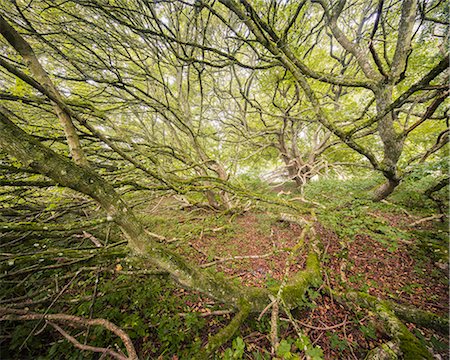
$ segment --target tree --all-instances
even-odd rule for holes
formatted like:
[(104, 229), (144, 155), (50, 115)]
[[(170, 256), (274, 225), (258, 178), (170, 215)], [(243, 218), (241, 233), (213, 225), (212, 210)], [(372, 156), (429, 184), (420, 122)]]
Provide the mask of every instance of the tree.
[[(0, 19), (0, 32), (6, 41), (1, 44), (8, 57), (0, 57), (1, 81), (9, 88), (0, 94), (3, 105), (0, 112), (0, 146), (7, 163), (3, 170), (24, 172), (42, 176), (24, 184), (47, 187), (57, 184), (74, 190), (97, 201), (109, 219), (120, 227), (132, 252), (147, 267), (155, 266), (168, 274), (180, 285), (200, 291), (235, 308), (238, 312), (233, 321), (209, 341), (204, 355), (211, 353), (232, 335), (249, 314), (263, 311), (272, 306), (276, 319), (279, 304), (288, 312), (299, 305), (307, 289), (321, 283), (319, 242), (312, 226), (316, 216), (311, 212), (311, 221), (302, 220), (303, 230), (300, 241), (309, 238), (305, 269), (274, 288), (240, 288), (212, 272), (202, 270), (165, 246), (157, 235), (146, 232), (144, 226), (120, 192), (125, 187), (185, 195), (204, 194), (211, 208), (237, 212), (246, 208), (239, 200), (269, 202), (293, 213), (280, 215), (285, 222), (308, 210), (293, 201), (277, 200), (237, 185), (236, 176), (238, 166), (231, 159), (255, 158), (263, 151), (269, 157), (281, 157), (291, 178), (301, 186), (312, 177), (331, 156), (328, 149), (345, 146), (358, 154), (358, 164), (366, 165), (383, 174), (387, 182), (374, 194), (377, 200), (387, 197), (401, 181), (406, 164), (425, 160), (443, 148), (447, 142), (446, 97), (448, 91), (445, 83), (448, 60), (446, 50), (437, 47), (424, 65), (418, 65), (424, 58), (424, 47), (416, 38), (427, 37), (427, 46), (440, 44), (441, 40), (432, 34), (447, 25), (440, 17), (441, 3), (425, 3), (418, 8), (415, 1), (368, 3), (360, 0), (348, 7), (344, 1), (332, 2), (320, 1), (292, 3), (233, 1), (159, 2), (133, 1), (121, 2), (76, 0), (57, 3), (42, 1), (25, 6), (14, 1), (5, 6)], [(418, 353), (430, 359), (428, 351), (397, 318), (391, 305), (368, 296), (352, 293), (342, 296), (342, 302), (353, 301), (376, 310), (391, 335), (405, 354)], [(423, 152), (403, 150), (418, 128), (426, 133)], [(426, 194), (431, 195), (445, 186), (444, 180)], [(56, 114), (62, 124), (62, 130), (54, 120)], [(318, 204), (299, 198), (309, 206)], [(276, 148), (276, 155), (265, 150)]]

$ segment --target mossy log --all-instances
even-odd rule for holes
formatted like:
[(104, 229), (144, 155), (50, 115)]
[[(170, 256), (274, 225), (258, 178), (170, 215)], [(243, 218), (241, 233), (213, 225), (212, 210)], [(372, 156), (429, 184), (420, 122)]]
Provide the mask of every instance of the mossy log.
[(390, 307), (399, 318), (405, 321), (413, 323), (420, 326), (438, 331), (443, 334), (448, 335), (449, 333), (449, 321), (448, 317), (442, 317), (430, 312), (425, 311), (409, 306), (401, 305), (393, 302), (389, 302)]
[(401, 354), (405, 360), (411, 360), (424, 359), (431, 360), (433, 357), (424, 344), (411, 333), (407, 328), (397, 317), (387, 302), (365, 293), (350, 292), (345, 295), (345, 299), (355, 302), (363, 307), (368, 308), (375, 312), (382, 321), (387, 334), (393, 338), (394, 342), (398, 342)]

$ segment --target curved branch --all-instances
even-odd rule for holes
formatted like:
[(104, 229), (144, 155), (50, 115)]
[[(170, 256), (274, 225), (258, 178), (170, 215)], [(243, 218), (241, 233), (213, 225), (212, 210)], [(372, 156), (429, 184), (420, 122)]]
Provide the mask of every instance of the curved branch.
[[(55, 98), (62, 101), (62, 97), (61, 95), (40, 63), (30, 45), (0, 14), (0, 32), (16, 51), (21, 55), (32, 74), (40, 83), (42, 87), (46, 89)], [(68, 113), (55, 102), (54, 107), (55, 112), (60, 121), (63, 126), (69, 148), (75, 162), (79, 165), (84, 166), (88, 166), (88, 162), (84, 155), (76, 129), (72, 121), (70, 114)]]
[(73, 326), (73, 324), (87, 326), (101, 326), (112, 332), (121, 339), (127, 351), (128, 355), (126, 359), (133, 360), (137, 360), (138, 358), (135, 348), (130, 338), (126, 332), (113, 323), (105, 319), (87, 319), (75, 316), (64, 314), (42, 314), (29, 312), (25, 310), (12, 309), (4, 307), (0, 307), (0, 321), (13, 320), (41, 320), (41, 319), (53, 321), (63, 322)]
[(133, 359), (128, 357), (123, 356), (120, 354), (107, 348), (96, 347), (82, 344), (76, 340), (73, 336), (70, 335), (57, 325), (55, 323), (48, 321), (47, 323), (49, 324), (55, 329), (65, 338), (74, 345), (77, 349), (88, 351), (101, 353), (109, 355), (119, 360), (126, 360)]

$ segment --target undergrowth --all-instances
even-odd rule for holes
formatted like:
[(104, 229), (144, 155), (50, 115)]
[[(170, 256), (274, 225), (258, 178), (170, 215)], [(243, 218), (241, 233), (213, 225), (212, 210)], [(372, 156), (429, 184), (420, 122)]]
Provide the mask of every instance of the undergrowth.
[[(145, 275), (128, 260), (125, 244), (118, 245), (102, 255), (90, 256), (98, 251), (86, 237), (75, 235), (67, 237), (47, 236), (41, 233), (30, 236), (3, 251), (25, 253), (40, 251), (41, 255), (12, 260), (4, 258), (1, 263), (1, 303), (15, 298), (14, 304), (36, 312), (65, 313), (83, 317), (104, 318), (110, 320), (128, 333), (143, 359), (192, 359), (207, 341), (209, 336), (228, 324), (233, 314), (208, 315), (214, 311), (227, 309), (197, 293), (181, 289), (164, 275)], [(373, 203), (368, 194), (381, 183), (381, 178), (354, 179), (343, 181), (330, 179), (309, 183), (302, 194), (292, 189), (283, 198), (303, 196), (324, 206), (315, 208), (317, 219), (325, 228), (332, 229), (341, 243), (342, 251), (349, 247), (357, 235), (365, 235), (382, 244), (388, 252), (395, 251), (400, 244), (410, 243), (409, 250), (418, 262), (417, 270), (421, 270), (420, 261), (448, 263), (447, 222), (425, 223), (421, 226), (410, 228), (407, 224), (436, 212), (436, 204), (421, 194), (436, 181), (435, 173), (425, 176), (421, 175), (419, 184), (414, 173), (403, 182), (387, 202)], [(198, 252), (189, 246), (190, 241), (204, 236), (224, 244), (230, 239), (243, 237), (246, 233), (236, 224), (240, 214), (207, 211), (203, 209), (182, 210), (177, 202), (169, 198), (163, 201), (155, 200), (137, 206), (140, 218), (148, 230), (173, 241), (169, 246), (180, 251), (189, 257)], [(91, 352), (77, 350), (44, 322), (8, 322), (2, 322), (0, 342), (2, 359), (95, 359), (99, 357)], [(360, 358), (383, 339), (383, 333), (364, 314), (357, 311), (346, 329), (359, 340), (351, 340), (339, 329), (322, 332), (306, 331), (309, 338), (325, 337), (321, 341), (327, 346), (328, 355), (345, 358), (355, 352)], [(215, 354), (215, 359), (270, 359), (270, 316), (264, 316), (259, 320), (253, 315), (234, 337)], [(298, 337), (291, 325), (282, 321), (279, 325), (280, 343), (276, 356), (280, 359), (301, 359), (302, 339)], [(92, 327), (86, 332), (78, 331), (78, 340), (98, 347), (121, 346), (120, 340), (101, 327)], [(270, 206), (264, 210), (261, 206), (251, 212), (255, 217), (256, 233), (266, 237), (271, 236), (274, 226), (284, 226)], [(312, 290), (305, 295), (302, 318), (331, 307), (329, 300), (320, 292)], [(118, 229), (110, 224), (103, 224), (87, 232), (110, 245), (121, 241)], [(60, 217), (58, 221), (76, 222), (80, 209)], [(312, 347), (308, 356), (312, 359), (321, 359), (324, 355), (320, 347)], [(441, 338), (430, 336), (423, 340), (432, 339), (432, 347), (442, 350), (445, 345)], [(57, 214), (59, 209), (51, 205), (53, 197), (40, 216)], [(208, 256), (207, 261), (213, 261), (219, 250), (212, 245), (205, 252)], [(414, 283), (404, 286), (403, 292), (415, 293)], [(73, 265), (51, 267), (70, 260), (78, 260)], [(280, 198), (275, 191), (266, 189), (268, 197)], [(339, 323), (343, 318), (326, 318), (327, 323)], [(229, 253), (239, 255), (240, 248), (229, 248)], [(270, 285), (279, 282), (268, 276), (266, 282)], [(59, 202), (68, 195), (58, 191)], [(442, 277), (441, 273), (421, 275)], [(57, 252), (68, 248), (74, 253)], [(88, 203), (87, 211), (96, 212)], [(333, 316), (346, 311), (337, 309)], [(446, 196), (445, 190), (437, 194), (442, 197)], [(17, 277), (6, 276), (19, 271)], [(252, 187), (256, 189), (262, 184), (254, 183)], [(29, 298), (33, 300), (28, 304), (22, 301)], [(378, 284), (367, 283), (368, 288)]]

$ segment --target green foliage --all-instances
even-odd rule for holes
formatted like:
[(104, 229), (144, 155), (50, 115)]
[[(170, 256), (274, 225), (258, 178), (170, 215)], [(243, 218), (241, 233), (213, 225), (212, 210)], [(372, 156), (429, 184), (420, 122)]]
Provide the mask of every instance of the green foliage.
[(237, 176), (235, 180), (237, 184), (250, 191), (254, 191), (262, 193), (266, 193), (270, 191), (270, 188), (267, 182), (263, 181), (260, 177), (257, 169), (251, 169), (244, 173)]
[[(433, 212), (437, 205), (430, 199), (424, 195), (425, 191), (437, 184), (440, 180), (448, 175), (449, 171), (449, 157), (444, 157), (439, 160), (425, 163), (415, 166), (407, 176), (403, 180), (396, 191), (391, 195), (391, 200), (416, 212), (423, 213), (427, 211)], [(435, 194), (444, 204), (448, 203), (449, 190), (447, 186)]]
[(376, 331), (375, 327), (371, 324), (367, 324), (369, 325), (361, 325), (359, 328), (360, 330), (364, 335), (367, 339), (371, 339), (373, 340), (377, 339)]
[(311, 359), (314, 360), (323, 360), (323, 351), (320, 347), (316, 347), (312, 345), (310, 339), (306, 335), (302, 335), (296, 339), (289, 338), (281, 340), (277, 349), (277, 355), (283, 359), (288, 360), (298, 360), (302, 358), (301, 355), (303, 353)]
[(280, 343), (277, 349), (277, 355), (285, 359), (287, 359), (292, 358), (291, 350), (292, 344), (286, 340), (283, 339)]
[(349, 203), (338, 206), (333, 210), (322, 211), (318, 212), (318, 215), (324, 225), (334, 230), (337, 235), (345, 242), (350, 242), (354, 239), (356, 235), (368, 235), (373, 239), (377, 240), (386, 246), (389, 251), (395, 251), (400, 240), (407, 240), (411, 237), (408, 232), (392, 226), (387, 221), (382, 218), (382, 215), (378, 215), (373, 211), (377, 211), (380, 207), (374, 204), (369, 200), (354, 200)]
[(237, 337), (232, 341), (232, 345), (231, 348), (227, 348), (224, 353), (223, 359), (226, 360), (235, 360), (242, 359), (244, 354), (245, 348), (245, 343), (241, 337)]
[[(142, 339), (146, 339), (141, 351), (152, 358), (164, 354), (176, 354), (183, 359), (191, 358), (198, 350), (201, 345), (199, 339), (205, 327), (205, 319), (192, 311), (188, 304), (199, 302), (198, 295), (186, 293), (182, 298), (173, 294), (176, 289), (171, 282), (162, 278), (134, 278), (132, 282), (130, 276), (109, 276), (105, 273), (100, 279), (98, 287), (98, 294), (93, 309), (94, 317), (107, 319), (125, 330), (133, 341), (138, 342)], [(38, 336), (32, 336), (27, 342), (27, 350), (35, 354), (41, 354), (41, 359), (68, 358), (63, 354), (71, 354), (69, 359), (93, 359), (97, 357), (92, 353), (82, 353), (78, 351), (68, 342), (55, 342), (46, 350), (41, 347), (43, 338)], [(102, 327), (97, 326), (90, 329), (88, 344), (94, 346), (105, 347), (118, 341), (113, 334)], [(2, 349), (2, 351), (13, 351), (19, 348), (35, 325), (35, 322), (26, 322), (15, 325), (9, 350)], [(71, 313), (78, 316), (89, 317), (92, 302), (90, 300), (81, 302), (70, 310), (66, 308), (59, 310)], [(79, 291), (89, 296), (92, 295), (92, 280), (87, 288), (83, 281), (78, 281), (71, 291)], [(242, 351), (241, 342), (236, 339), (236, 351)], [(47, 336), (59, 338), (57, 334), (48, 329)], [(184, 318), (177, 315), (181, 311), (188, 312)], [(57, 306), (52, 310), (58, 312)]]
[(346, 340), (340, 339), (338, 335), (334, 333), (327, 333), (327, 335), (330, 341), (330, 347), (341, 352), (347, 348), (348, 346), (348, 344)]

